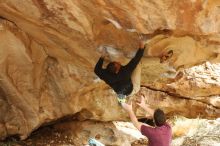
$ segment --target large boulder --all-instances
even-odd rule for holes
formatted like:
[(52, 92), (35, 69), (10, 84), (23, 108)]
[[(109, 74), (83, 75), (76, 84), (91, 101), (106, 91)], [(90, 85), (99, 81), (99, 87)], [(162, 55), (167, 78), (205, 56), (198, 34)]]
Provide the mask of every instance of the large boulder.
[[(220, 2), (213, 0), (206, 1), (194, 0), (170, 0), (166, 1), (160, 0), (141, 1), (113, 0), (91, 0), (87, 1), (75, 0), (0, 0), (0, 126), (0, 138), (3, 139), (11, 135), (19, 135), (23, 140), (34, 130), (43, 125), (66, 116), (72, 116), (79, 120), (92, 119), (103, 121), (126, 120), (127, 115), (118, 104), (115, 95), (109, 87), (94, 74), (93, 69), (100, 55), (97, 49), (100, 45), (108, 45), (115, 49), (111, 55), (111, 59), (127, 63), (138, 47), (139, 36), (150, 39), (142, 61), (142, 85), (141, 92), (147, 96), (148, 103), (154, 108), (160, 107), (169, 115), (179, 114), (188, 117), (195, 117), (200, 116), (208, 118), (220, 117), (220, 90), (219, 86), (220, 76), (219, 64), (220, 30)], [(173, 50), (173, 56), (164, 63), (160, 63), (158, 57), (170, 50)], [(146, 114), (135, 106), (136, 115), (142, 117)], [(178, 74), (180, 71), (180, 76), (170, 78), (169, 74)], [(170, 66), (175, 70), (171, 73)], [(136, 95), (134, 99), (140, 97)]]

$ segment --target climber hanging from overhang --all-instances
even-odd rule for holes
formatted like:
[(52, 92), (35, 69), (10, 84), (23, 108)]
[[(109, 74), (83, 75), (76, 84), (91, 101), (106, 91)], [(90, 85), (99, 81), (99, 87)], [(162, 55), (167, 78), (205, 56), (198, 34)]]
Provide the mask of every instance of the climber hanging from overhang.
[[(105, 20), (111, 23), (115, 28), (119, 30), (123, 30), (129, 33), (133, 33), (138, 35), (140, 40), (140, 45), (138, 51), (134, 55), (132, 54), (131, 56), (134, 56), (127, 65), (124, 66), (120, 63), (112, 60), (119, 60), (115, 58), (118, 58), (123, 55), (118, 50), (111, 46), (99, 46), (98, 51), (102, 53), (102, 55), (98, 61), (95, 67), (95, 72), (98, 77), (106, 82), (116, 93), (117, 94), (119, 103), (125, 102), (126, 101), (126, 97), (129, 96), (136, 94), (140, 89), (141, 79), (141, 66), (140, 61), (144, 53), (145, 47), (143, 39), (147, 43), (150, 37), (151, 38), (158, 34), (164, 33), (165, 34), (170, 34), (169, 30), (163, 30), (157, 29), (154, 33), (150, 34), (141, 34), (134, 28), (136, 27), (130, 27), (129, 29), (122, 27), (122, 25), (117, 21), (106, 17)], [(107, 55), (111, 61), (104, 70), (102, 67), (103, 67), (103, 63)], [(166, 60), (168, 59), (172, 56), (172, 52), (168, 54), (168, 56), (164, 55), (161, 59)]]
[(108, 55), (107, 48), (103, 47), (102, 51), (102, 55), (99, 59), (95, 67), (94, 71), (99, 78), (103, 80), (114, 90), (117, 95), (117, 98), (119, 103), (126, 102), (128, 96), (132, 95), (138, 92), (140, 88), (141, 68), (142, 67), (138, 65), (144, 53), (145, 48), (144, 41), (140, 41), (139, 49), (138, 50), (135, 55), (130, 61), (128, 64), (124, 65), (118, 62), (114, 61), (109, 63), (106, 68), (102, 68), (106, 55)]

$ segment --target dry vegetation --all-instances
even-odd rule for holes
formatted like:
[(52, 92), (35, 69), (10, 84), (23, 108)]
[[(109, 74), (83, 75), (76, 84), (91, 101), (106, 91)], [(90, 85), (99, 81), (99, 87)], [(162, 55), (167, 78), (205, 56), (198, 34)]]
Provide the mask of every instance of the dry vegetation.
[(198, 119), (189, 119), (181, 117), (177, 117), (172, 121), (173, 129), (173, 139), (172, 146), (220, 146), (220, 119), (214, 120), (209, 120), (197, 118)]

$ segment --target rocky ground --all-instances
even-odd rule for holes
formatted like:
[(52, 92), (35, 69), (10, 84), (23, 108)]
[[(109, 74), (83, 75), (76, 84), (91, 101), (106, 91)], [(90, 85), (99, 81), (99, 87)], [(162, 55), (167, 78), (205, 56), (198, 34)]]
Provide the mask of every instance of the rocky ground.
[(41, 129), (34, 132), (31, 136), (31, 137), (24, 141), (19, 141), (14, 137), (8, 138), (6, 141), (6, 142), (0, 144), (2, 146), (60, 146), (67, 145), (71, 146), (75, 144), (73, 142), (72, 140), (67, 133), (63, 133), (53, 128), (53, 126), (46, 126), (48, 127), (41, 128)]
[[(16, 137), (9, 137), (5, 142), (0, 142), (0, 146), (83, 146), (87, 145), (87, 141), (88, 137), (94, 137), (109, 146), (129, 146), (127, 145), (136, 146), (146, 146), (148, 142), (146, 138), (141, 135), (130, 123), (126, 122), (108, 122), (104, 123), (92, 121), (85, 121), (79, 126), (80, 122), (72, 121), (68, 121), (66, 122), (62, 122), (58, 124), (44, 127), (32, 133), (32, 135), (27, 139), (23, 141), (19, 141)], [(172, 124), (173, 136), (172, 146), (220, 146), (220, 119), (215, 120), (195, 119), (188, 119), (181, 117), (176, 117), (168, 121)]]

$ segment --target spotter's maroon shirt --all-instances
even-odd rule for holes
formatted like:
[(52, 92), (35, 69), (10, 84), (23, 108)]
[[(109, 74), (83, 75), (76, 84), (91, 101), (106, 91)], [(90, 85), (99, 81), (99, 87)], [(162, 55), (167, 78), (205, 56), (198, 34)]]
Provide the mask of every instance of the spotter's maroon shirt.
[(172, 131), (170, 125), (166, 123), (162, 126), (153, 128), (154, 127), (150, 127), (143, 125), (141, 127), (141, 131), (142, 135), (144, 135), (148, 138), (149, 142), (149, 146), (169, 146), (171, 145), (172, 137)]

